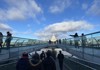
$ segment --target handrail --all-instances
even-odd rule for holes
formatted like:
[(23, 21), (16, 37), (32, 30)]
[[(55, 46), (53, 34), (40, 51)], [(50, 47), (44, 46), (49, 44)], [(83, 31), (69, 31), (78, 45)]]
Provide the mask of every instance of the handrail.
[[(25, 46), (27, 46), (27, 44), (31, 46), (34, 45), (34, 42), (36, 42), (36, 44), (44, 44), (47, 43), (47, 41), (37, 40), (37, 39), (28, 39), (28, 38), (21, 38), (21, 37), (12, 37), (12, 39), (11, 39), (10, 47), (15, 47), (17, 45), (17, 47), (20, 47), (17, 45), (17, 41), (18, 43), (22, 43), (23, 41), (22, 40), (24, 40), (28, 42), (25, 42), (26, 43)], [(3, 42), (2, 44), (3, 45), (2, 48), (6, 47), (6, 44), (7, 42), (5, 42), (6, 41), (7, 36), (0, 37), (0, 38)], [(40, 41), (40, 42), (37, 41)], [(30, 42), (32, 42), (30, 43)], [(41, 42), (41, 43), (40, 43)]]
[[(89, 46), (94, 47), (100, 47), (100, 44), (98, 40), (100, 40), (100, 31), (96, 32), (92, 32), (94, 33), (85, 34), (84, 36), (78, 36), (77, 41), (78, 45), (76, 46), (81, 46), (82, 47), (83, 46), (83, 42), (81, 41), (84, 41), (85, 43), (85, 47), (91, 47)], [(62, 43), (68, 45), (74, 45), (75, 47), (75, 40), (76, 42), (75, 38), (68, 38), (66, 39), (62, 39)], [(86, 39), (84, 39), (84, 38), (85, 38)], [(82, 40), (82, 39), (83, 39), (83, 40)]]
[(84, 34), (86, 35), (90, 35), (100, 33), (100, 31), (96, 31), (98, 32), (88, 33), (90, 34)]
[[(80, 59), (80, 58), (75, 59), (78, 60), (82, 62), (82, 61), (85, 62), (86, 64), (88, 64), (89, 66), (91, 66), (91, 63), (94, 68), (94, 65), (96, 65), (97, 67), (95, 67), (96, 69), (99, 69), (97, 67), (100, 67), (100, 64), (93, 62), (87, 61), (88, 60)], [(90, 63), (89, 65), (88, 63)], [(100, 68), (99, 68), (100, 69)]]
[[(81, 63), (70, 59), (71, 59), (65, 58), (66, 61), (67, 63), (67, 60), (70, 60), (71, 62), (74, 62), (78, 64), (84, 66), (92, 70), (97, 70), (94, 68)], [(67, 60), (66, 59), (67, 59)]]
[(17, 61), (9, 63), (1, 65), (0, 66), (0, 67), (10, 65), (8, 64), (13, 64), (17, 62)]

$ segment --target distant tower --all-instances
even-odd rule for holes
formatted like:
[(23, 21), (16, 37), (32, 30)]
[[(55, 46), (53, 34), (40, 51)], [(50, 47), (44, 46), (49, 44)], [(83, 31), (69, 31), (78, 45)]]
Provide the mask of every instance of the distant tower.
[(57, 39), (54, 34), (53, 34), (51, 38), (51, 42), (55, 43), (57, 40)]

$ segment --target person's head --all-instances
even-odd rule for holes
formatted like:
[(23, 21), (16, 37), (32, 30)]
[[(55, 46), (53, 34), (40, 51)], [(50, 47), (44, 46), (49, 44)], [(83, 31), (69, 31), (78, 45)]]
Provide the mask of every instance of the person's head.
[(7, 34), (10, 34), (9, 30), (8, 32), (7, 30)]
[(50, 57), (51, 55), (51, 51), (49, 49), (46, 53), (47, 57)]
[(78, 35), (76, 32), (75, 35)]
[(38, 54), (36, 50), (35, 53), (36, 54)]
[(84, 33), (82, 33), (82, 36), (84, 36)]
[(44, 53), (44, 51), (41, 52)]
[(0, 34), (1, 35), (3, 35), (1, 31)]
[(22, 58), (28, 58), (28, 53), (25, 52), (22, 54)]
[(60, 54), (63, 52), (59, 51)]
[(55, 48), (52, 48), (52, 51), (55, 51)]

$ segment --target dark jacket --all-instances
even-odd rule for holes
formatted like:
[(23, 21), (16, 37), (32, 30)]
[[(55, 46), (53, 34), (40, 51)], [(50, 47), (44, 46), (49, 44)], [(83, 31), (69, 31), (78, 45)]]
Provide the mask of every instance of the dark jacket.
[(27, 58), (22, 58), (17, 62), (16, 69), (17, 70), (31, 70), (31, 66), (29, 62), (29, 59)]
[(44, 69), (42, 70), (56, 70), (56, 65), (54, 60), (51, 56), (46, 58), (45, 58), (43, 62), (43, 67)]
[(57, 59), (58, 57), (59, 62), (63, 62), (64, 56), (62, 53), (59, 53)]
[(38, 60), (39, 61), (35, 60), (31, 60), (31, 62), (32, 70), (43, 70), (42, 61)]
[(41, 61), (42, 60), (45, 59), (46, 55), (45, 57), (45, 53), (41, 53), (40, 56)]

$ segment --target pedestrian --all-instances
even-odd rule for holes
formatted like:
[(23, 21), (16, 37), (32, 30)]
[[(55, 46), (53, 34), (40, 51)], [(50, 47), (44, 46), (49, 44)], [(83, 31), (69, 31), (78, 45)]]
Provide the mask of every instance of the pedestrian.
[(61, 39), (59, 39), (59, 44), (61, 44)]
[(84, 34), (85, 33), (82, 33), (81, 38), (82, 46), (85, 47), (86, 47), (87, 38), (86, 37)]
[(72, 47), (72, 40), (70, 40), (70, 44)]
[(78, 41), (79, 43), (79, 38), (78, 33), (75, 33), (75, 35), (69, 35), (75, 38), (74, 39), (75, 48), (79, 48)]
[(1, 52), (3, 40), (3, 35), (1, 31), (0, 33), (0, 52)]
[(59, 53), (57, 57), (59, 62), (60, 70), (63, 70), (63, 64), (64, 56), (60, 50)]
[(54, 60), (51, 55), (52, 55), (50, 50), (49, 49), (46, 53), (47, 57), (43, 60), (43, 70), (56, 70), (56, 65)]
[(48, 43), (51, 44), (51, 40), (50, 39)]
[(18, 61), (16, 65), (16, 70), (31, 70), (31, 66), (29, 62), (28, 53), (24, 52), (22, 55), (22, 56)]
[(12, 35), (8, 30), (6, 40), (5, 41), (7, 49), (11, 48), (10, 47), (10, 43), (12, 39)]
[(32, 60), (30, 60), (30, 65), (33, 67), (30, 69), (35, 70), (43, 70), (42, 61), (41, 62), (39, 55), (38, 57), (38, 53), (34, 52), (36, 53), (32, 55)]
[(44, 60), (46, 56), (44, 51), (42, 51), (42, 53), (40, 55), (40, 59), (43, 60)]
[(56, 56), (57, 52), (56, 52), (55, 48), (52, 48), (52, 56), (54, 59), (55, 60), (56, 60)]
[(36, 52), (38, 51), (35, 51), (34, 56), (36, 59), (40, 58), (40, 55)]

